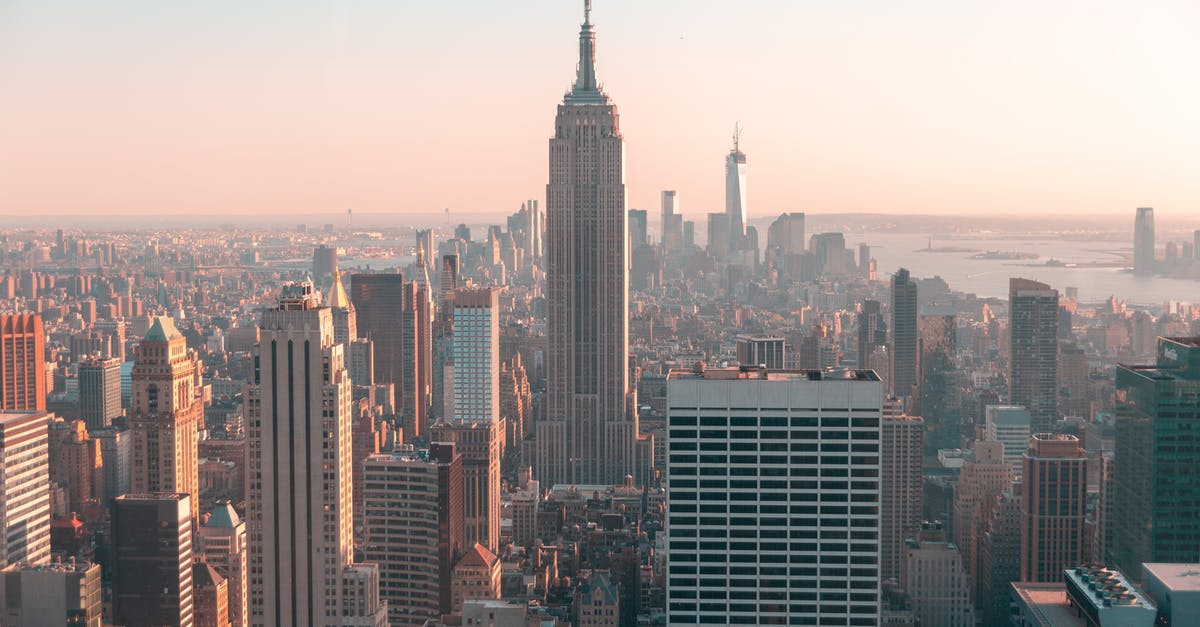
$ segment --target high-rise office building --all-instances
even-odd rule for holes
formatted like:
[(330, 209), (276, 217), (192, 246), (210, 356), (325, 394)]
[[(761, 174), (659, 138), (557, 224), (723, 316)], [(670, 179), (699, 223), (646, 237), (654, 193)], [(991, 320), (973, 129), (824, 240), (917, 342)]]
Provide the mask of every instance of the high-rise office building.
[(736, 339), (736, 358), (741, 365), (753, 366), (765, 365), (768, 369), (779, 370), (786, 368), (786, 344), (784, 338), (752, 335), (738, 335)]
[(678, 195), (675, 190), (663, 190), (661, 194), (661, 219), (660, 223), (661, 233), (661, 243), (665, 257), (680, 253), (684, 248), (684, 227), (683, 217), (680, 211)]
[(1009, 621), (1010, 583), (1020, 579), (1021, 506), (1019, 493), (1005, 492), (997, 498), (986, 530), (980, 540), (979, 547), (978, 572), (973, 575), (973, 598), (986, 625), (1004, 625)]
[(940, 521), (924, 523), (916, 535), (906, 540), (905, 571), (906, 590), (912, 599), (914, 614), (922, 627), (974, 627), (976, 623), (963, 557), (958, 546), (949, 541)]
[(1200, 482), (1196, 479), (1200, 464), (1200, 447), (1191, 444), (1200, 411), (1200, 337), (1159, 338), (1156, 364), (1143, 366), (1118, 366), (1116, 373), (1117, 394), (1115, 456), (1110, 522), (1112, 543), (1108, 551), (1112, 564), (1127, 573), (1140, 573), (1140, 564), (1149, 562), (1200, 563)]
[(319, 285), (324, 285), (333, 278), (333, 275), (337, 273), (338, 261), (337, 249), (323, 245), (319, 245), (314, 250), (312, 264), (312, 268), (313, 280)]
[(46, 397), (45, 334), (41, 316), (37, 314), (0, 314), (0, 412), (32, 412), (45, 410)]
[(1141, 275), (1149, 275), (1154, 273), (1157, 267), (1154, 215), (1153, 208), (1142, 207), (1137, 208), (1134, 231), (1134, 273)]
[(635, 249), (639, 247), (648, 245), (647, 218), (647, 211), (640, 209), (630, 209), (629, 212), (630, 245)]
[(1023, 406), (1031, 413), (1033, 433), (1051, 432), (1058, 418), (1057, 405), (1057, 383), (1058, 343), (1057, 334), (1059, 293), (1047, 285), (1026, 279), (1012, 278), (1010, 282), (1010, 308), (1009, 399), (1011, 404)]
[(1018, 480), (1022, 477), (1024, 456), (1029, 447), (1029, 441), (1031, 434), (1031, 417), (1028, 411), (1019, 406), (999, 405), (988, 405), (985, 409), (985, 432), (984, 439), (999, 442), (1004, 446), (1004, 460), (1013, 467), (1013, 477)]
[(44, 412), (28, 413), (0, 413), (0, 564), (8, 565), (24, 562), (41, 565), (50, 559), (50, 522), (51, 512), (48, 458), (48, 424), (51, 414)]
[(550, 179), (547, 189), (547, 406), (545, 419), (536, 426), (535, 473), (544, 483), (618, 483), (627, 475), (636, 472), (637, 413), (626, 411), (629, 388), (628, 347), (628, 233), (625, 200), (623, 145), (616, 106), (599, 87), (595, 67), (595, 38), (588, 4), (579, 38), (579, 58), (576, 81), (558, 108), (554, 137), (550, 139)]
[(735, 129), (732, 148), (726, 156), (725, 171), (725, 189), (726, 193), (725, 212), (728, 217), (729, 223), (730, 250), (735, 251), (743, 248), (748, 223), (747, 214), (747, 161), (746, 156), (740, 149), (740, 129)]
[(991, 517), (991, 510), (1000, 494), (1012, 488), (1012, 467), (1004, 461), (1004, 446), (998, 442), (980, 440), (974, 443), (971, 453), (962, 466), (953, 498), (952, 538), (963, 556), (963, 563), (970, 578), (971, 589), (975, 589), (979, 573), (979, 541)]
[(457, 288), (459, 280), (459, 258), (457, 254), (443, 255), (440, 273), (440, 294), (439, 313), (442, 317), (446, 315), (445, 304)]
[(960, 448), (962, 439), (961, 412), (961, 401), (958, 393), (959, 387), (955, 356), (957, 348), (955, 315), (951, 312), (944, 314), (929, 314), (920, 316), (918, 324), (918, 378), (912, 412), (922, 415), (931, 431), (932, 448)]
[[(375, 378), (378, 383), (395, 384), (397, 398), (402, 394), (402, 379), (405, 344), (399, 321), (404, 299), (404, 278), (400, 273), (388, 274), (355, 274), (351, 276), (350, 297), (356, 311), (358, 336), (373, 340), (375, 356)], [(447, 275), (443, 268), (443, 282)]]
[(731, 238), (729, 216), (725, 213), (707, 213), (708, 244), (707, 251), (710, 256), (719, 261), (725, 261), (730, 254), (729, 242)]
[(857, 362), (859, 369), (869, 369), (868, 361), (875, 348), (887, 345), (887, 324), (882, 312), (881, 304), (874, 300), (864, 300), (857, 316), (858, 335), (857, 340)]
[(90, 430), (109, 426), (122, 412), (120, 369), (122, 362), (116, 358), (108, 359), (88, 359), (79, 365), (79, 393), (80, 415)]
[(499, 401), (500, 341), (498, 291), (492, 288), (460, 289), (456, 291), (453, 306), (453, 327), (454, 395), (453, 420), (475, 423), (498, 423), (500, 418)]
[(881, 397), (878, 378), (870, 371), (771, 371), (757, 368), (673, 370), (667, 380), (668, 442), (667, 606), (669, 624), (768, 624), (799, 620), (808, 624), (878, 625), (880, 608), (879, 532)]
[(902, 268), (892, 277), (891, 288), (891, 322), (892, 344), (891, 354), (892, 360), (890, 371), (893, 397), (900, 399), (910, 397), (917, 382), (918, 336), (918, 305), (917, 284), (911, 279), (908, 269)]
[(456, 290), (453, 304), (453, 406), (448, 421), (434, 425), (431, 430), (431, 440), (443, 442), (454, 442), (462, 457), (464, 487), (465, 547), (480, 543), (494, 552), (499, 550), (500, 497), (500, 461), (504, 435), (500, 426), (499, 353), (499, 317), (498, 294), (494, 288)]
[(1084, 546), (1086, 538), (1085, 521), (1087, 502), (1087, 459), (1079, 439), (1072, 435), (1038, 433), (1031, 437), (1023, 462), (1022, 495), (1021, 582), (1060, 582), (1064, 571), (1085, 562)]
[(397, 384), (397, 398), (405, 436), (407, 441), (426, 434), (431, 403), (432, 378), (432, 326), (433, 304), (427, 279), (424, 284), (414, 281), (407, 282), (403, 288), (403, 303), (400, 313), (400, 324), (404, 345), (401, 381)]
[(380, 565), (380, 594), (388, 603), (388, 617), (393, 627), (417, 627), (452, 611), (452, 576), (454, 564), (463, 554), (463, 500), (462, 461), (453, 444), (434, 442), (427, 452), (391, 452), (371, 455), (365, 463), (364, 555)]
[(187, 493), (165, 493), (119, 495), (115, 500), (112, 519), (113, 591), (113, 613), (118, 625), (177, 625), (184, 627), (195, 625), (193, 577), (193, 526), (191, 498)]
[(188, 350), (184, 336), (179, 332), (170, 318), (158, 316), (137, 348), (132, 376), (133, 394), (131, 410), (132, 462), (131, 486), (134, 493), (174, 492), (189, 494), (192, 520), (197, 519), (199, 506), (198, 431), (204, 415), (203, 403), (194, 385), (199, 364), (195, 355)]
[(924, 482), (922, 459), (924, 448), (924, 421), (920, 417), (885, 411), (881, 422), (880, 471), (880, 580), (901, 579), (906, 538), (912, 537), (921, 526)]
[(197, 529), (199, 560), (213, 567), (227, 582), (229, 623), (234, 627), (246, 627), (249, 623), (248, 594), (248, 549), (245, 522), (241, 520), (229, 501), (219, 501), (204, 524)]
[(431, 429), (431, 441), (453, 443), (457, 452), (461, 457), (461, 465), (463, 509), (463, 546), (468, 547), (478, 543), (492, 550), (499, 546), (500, 524), (500, 464), (503, 436), (498, 422), (471, 422), (458, 420), (435, 424)]
[(353, 568), (352, 491), (352, 387), (344, 361), (344, 346), (334, 343), (332, 311), (320, 305), (310, 283), (284, 285), (275, 307), (263, 312), (259, 326), (261, 338), (254, 379), (246, 390), (249, 459), (248, 509), (250, 625), (292, 625), (385, 624), (387, 611), (378, 603), (378, 591), (357, 589), (373, 580)]

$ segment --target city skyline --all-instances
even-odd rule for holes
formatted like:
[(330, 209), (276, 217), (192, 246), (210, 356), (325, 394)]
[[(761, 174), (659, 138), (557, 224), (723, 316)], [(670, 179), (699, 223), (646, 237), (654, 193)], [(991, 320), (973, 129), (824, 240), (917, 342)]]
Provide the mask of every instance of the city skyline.
[[(605, 24), (601, 72), (628, 114), (622, 125), (629, 137), (629, 207), (653, 208), (662, 189), (679, 189), (689, 216), (721, 209), (721, 161), (734, 123), (746, 128), (742, 146), (752, 162), (748, 204), (751, 217), (788, 211), (912, 213), (1120, 213), (1138, 204), (1186, 214), (1200, 197), (1196, 156), (1178, 148), (1200, 139), (1200, 123), (1187, 113), (1200, 103), (1200, 87), (1181, 79), (1200, 46), (1185, 30), (1200, 10), (1182, 1), (1151, 7), (1122, 2), (1081, 13), (1069, 5), (944, 6), (933, 1), (899, 7), (758, 2), (750, 5), (668, 2), (649, 5), (612, 0), (596, 5), (597, 20)], [(565, 87), (572, 39), (562, 31), (578, 20), (578, 2), (469, 4), (470, 21), (457, 10), (366, 2), (326, 9), (307, 4), (290, 8), (168, 7), (129, 2), (95, 8), (18, 2), (0, 12), (0, 68), (13, 95), (0, 103), (1, 214), (339, 213), (347, 207), (367, 213), (497, 212), (539, 191), (546, 172), (544, 118)], [(492, 168), (473, 168), (474, 186), (457, 185), (464, 153)], [(463, 115), (479, 93), (498, 94), (483, 115)]]

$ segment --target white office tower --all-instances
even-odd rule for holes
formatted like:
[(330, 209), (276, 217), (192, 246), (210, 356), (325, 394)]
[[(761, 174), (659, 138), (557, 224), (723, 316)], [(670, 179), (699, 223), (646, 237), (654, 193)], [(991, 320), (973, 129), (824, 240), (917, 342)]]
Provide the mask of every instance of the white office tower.
[(51, 414), (46, 412), (0, 414), (0, 534), (0, 567), (23, 562), (36, 565), (48, 562), (50, 557), (50, 524), (51, 514), (48, 445), (48, 425)]
[(879, 625), (881, 383), (872, 371), (773, 371), (751, 367), (710, 369), (671, 371), (667, 381), (668, 439), (667, 609), (669, 625), (735, 624)]
[(229, 623), (231, 627), (246, 627), (248, 616), (247, 583), (247, 549), (246, 522), (242, 521), (228, 500), (220, 500), (216, 505), (204, 524), (198, 528), (199, 552), (198, 561), (211, 565), (227, 581), (227, 599), (229, 611)]
[(1012, 466), (1014, 480), (1020, 481), (1022, 474), (1024, 453), (1028, 450), (1031, 433), (1031, 414), (1023, 406), (999, 405), (990, 405), (985, 408), (985, 441), (997, 441), (1003, 444), (1004, 452), (1004, 461)]
[(251, 625), (271, 626), (386, 625), (386, 606), (378, 601), (378, 589), (354, 590), (354, 585), (368, 585), (377, 578), (363, 577), (353, 563), (352, 511), (351, 384), (344, 362), (344, 345), (335, 343), (332, 310), (320, 305), (310, 283), (284, 285), (275, 308), (263, 312), (260, 324), (260, 344), (254, 382), (246, 388), (249, 441), (248, 517)]

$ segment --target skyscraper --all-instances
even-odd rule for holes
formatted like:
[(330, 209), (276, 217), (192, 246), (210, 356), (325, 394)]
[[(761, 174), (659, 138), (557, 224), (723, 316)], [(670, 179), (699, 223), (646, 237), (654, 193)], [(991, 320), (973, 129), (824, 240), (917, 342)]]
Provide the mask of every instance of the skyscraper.
[[(249, 453), (248, 512), (251, 625), (290, 625), (385, 624), (385, 609), (377, 604), (378, 591), (357, 589), (373, 580), (353, 568), (352, 505), (352, 409), (351, 384), (344, 362), (344, 346), (334, 343), (332, 311), (320, 305), (310, 283), (284, 285), (275, 308), (263, 312), (259, 327), (261, 340), (254, 378), (246, 393)], [(361, 605), (352, 599), (367, 599)]]
[(740, 128), (735, 128), (732, 148), (726, 156), (725, 165), (725, 186), (726, 194), (725, 211), (729, 221), (729, 251), (735, 251), (743, 249), (747, 224), (747, 208), (746, 175), (747, 161), (746, 156), (740, 149)]
[(365, 482), (364, 551), (366, 558), (380, 564), (380, 594), (388, 603), (388, 618), (394, 627), (418, 627), (452, 609), (451, 577), (454, 564), (463, 554), (463, 501), (462, 460), (452, 443), (432, 443), (427, 454), (394, 452), (371, 455), (365, 462)]
[(41, 316), (37, 314), (0, 314), (0, 412), (31, 412), (45, 410), (46, 400), (45, 334)]
[(1200, 414), (1200, 337), (1182, 338), (1159, 338), (1156, 365), (1118, 366), (1116, 373), (1117, 406), (1113, 499), (1111, 517), (1113, 545), (1108, 552), (1114, 565), (1127, 573), (1140, 572), (1140, 564), (1151, 562), (1198, 563), (1200, 559), (1200, 450), (1191, 440)]
[(1056, 582), (1062, 580), (1063, 572), (1084, 562), (1085, 520), (1087, 501), (1087, 460), (1079, 439), (1072, 435), (1039, 433), (1032, 436), (1023, 459), (1021, 561), (1020, 580), (1028, 582)]
[(412, 439), (426, 434), (431, 403), (432, 376), (432, 324), (433, 304), (428, 283), (423, 284), (411, 280), (403, 286), (403, 303), (400, 313), (400, 324), (403, 341), (403, 361), (400, 381), (396, 386), (397, 402), (399, 406), (406, 439)]
[(859, 369), (869, 369), (868, 361), (877, 346), (887, 346), (887, 323), (881, 312), (881, 304), (874, 300), (863, 300), (860, 311), (857, 315), (858, 336), (857, 341), (857, 362)]
[(1021, 406), (989, 405), (985, 409), (985, 432), (984, 439), (1003, 443), (1005, 461), (1013, 466), (1013, 477), (1020, 481), (1023, 471), (1023, 457), (1028, 449), (1031, 432), (1031, 415)]
[(1141, 275), (1148, 275), (1153, 274), (1156, 268), (1155, 235), (1155, 229), (1153, 208), (1143, 207), (1137, 209), (1134, 234), (1134, 273)]
[(933, 448), (960, 448), (962, 434), (958, 376), (955, 359), (956, 349), (956, 329), (955, 316), (952, 312), (945, 314), (929, 314), (920, 316), (918, 324), (918, 379), (912, 411), (922, 416), (930, 427)]
[(891, 306), (892, 360), (890, 371), (892, 395), (896, 398), (901, 399), (911, 396), (917, 382), (918, 306), (917, 285), (910, 277), (909, 271), (901, 267), (893, 277), (891, 287)]
[(109, 426), (122, 413), (120, 372), (121, 362), (117, 357), (108, 359), (88, 359), (79, 365), (79, 391), (80, 415), (90, 430)]
[[(377, 383), (394, 384), (398, 403), (402, 394), (401, 381), (403, 370), (404, 338), (398, 321), (404, 300), (404, 278), (400, 273), (388, 274), (355, 274), (351, 276), (351, 290), (350, 297), (356, 310), (357, 328), (360, 337), (368, 338), (374, 342), (375, 360), (375, 378)], [(443, 268), (443, 282), (446, 275)]]
[(924, 427), (923, 418), (886, 412), (881, 422), (880, 521), (880, 580), (901, 578), (905, 549), (905, 539), (911, 537), (922, 524)]
[(50, 556), (50, 489), (48, 462), (48, 424), (51, 414), (44, 412), (28, 413), (0, 413), (0, 564), (9, 565), (24, 561), (34, 564), (41, 564), (48, 561)]
[(678, 197), (676, 190), (663, 190), (661, 194), (661, 243), (665, 257), (681, 252), (684, 248), (683, 235), (683, 215), (679, 212)]
[(1035, 433), (1051, 432), (1058, 417), (1057, 407), (1058, 321), (1058, 292), (1047, 285), (1026, 279), (1014, 278), (1010, 280), (1010, 342), (1009, 399), (1011, 404), (1023, 406), (1029, 411), (1032, 418), (1031, 430)]
[(640, 209), (629, 209), (630, 238), (630, 243), (633, 248), (648, 245), (647, 220), (647, 211)]
[(617, 483), (635, 470), (635, 445), (638, 434), (637, 413), (626, 412), (628, 388), (628, 233), (624, 183), (623, 140), (619, 129), (617, 107), (598, 86), (595, 68), (595, 35), (590, 18), (589, 1), (580, 34), (576, 82), (558, 107), (554, 137), (550, 139), (550, 179), (547, 189), (547, 418), (538, 424), (535, 466), (537, 477), (545, 483)]
[(132, 378), (133, 392), (131, 411), (131, 425), (133, 464), (131, 483), (133, 493), (177, 492), (189, 494), (192, 520), (197, 518), (199, 503), (198, 452), (198, 430), (203, 417), (203, 404), (194, 387), (198, 365), (195, 355), (188, 351), (185, 339), (169, 317), (158, 317), (137, 348)]
[(673, 370), (667, 380), (669, 455), (667, 590), (668, 624), (781, 624), (874, 625), (879, 623), (880, 443), (881, 397), (879, 380), (869, 371), (773, 371), (757, 368)]
[(119, 625), (169, 625), (190, 626), (194, 624), (193, 555), (193, 536), (190, 497), (187, 493), (123, 494), (116, 498), (112, 519), (113, 587), (113, 613)]

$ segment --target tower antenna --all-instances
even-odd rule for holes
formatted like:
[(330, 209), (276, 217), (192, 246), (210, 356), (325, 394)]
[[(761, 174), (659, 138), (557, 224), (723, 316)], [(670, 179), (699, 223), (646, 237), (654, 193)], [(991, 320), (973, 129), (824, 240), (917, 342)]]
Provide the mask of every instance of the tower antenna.
[(735, 122), (735, 128), (733, 136), (733, 144), (734, 152), (739, 152), (740, 137), (742, 130), (739, 123)]

